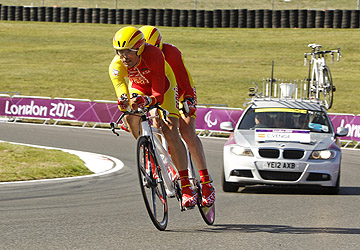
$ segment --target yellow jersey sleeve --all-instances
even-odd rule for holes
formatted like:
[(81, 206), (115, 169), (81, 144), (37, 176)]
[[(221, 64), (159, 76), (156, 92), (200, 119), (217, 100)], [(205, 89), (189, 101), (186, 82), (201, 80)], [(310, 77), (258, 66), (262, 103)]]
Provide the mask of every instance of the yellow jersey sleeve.
[(125, 79), (126, 76), (127, 78), (127, 70), (126, 68), (121, 61), (119, 56), (116, 55), (113, 59), (109, 67), (109, 75), (114, 87), (116, 94), (117, 98), (119, 98), (122, 94), (126, 93), (129, 99), (129, 94), (128, 85)]

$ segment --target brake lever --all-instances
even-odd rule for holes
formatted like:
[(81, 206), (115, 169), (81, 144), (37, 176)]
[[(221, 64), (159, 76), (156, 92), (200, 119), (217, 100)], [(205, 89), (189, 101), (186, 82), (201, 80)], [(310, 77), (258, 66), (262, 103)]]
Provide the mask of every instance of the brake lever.
[(164, 122), (170, 123), (167, 117), (169, 115), (169, 111), (166, 110), (159, 106), (156, 107), (161, 110), (163, 114), (163, 119), (166, 121)]
[(118, 136), (120, 135), (114, 130), (118, 129), (115, 127), (115, 123), (113, 122), (110, 123), (110, 124), (112, 132)]

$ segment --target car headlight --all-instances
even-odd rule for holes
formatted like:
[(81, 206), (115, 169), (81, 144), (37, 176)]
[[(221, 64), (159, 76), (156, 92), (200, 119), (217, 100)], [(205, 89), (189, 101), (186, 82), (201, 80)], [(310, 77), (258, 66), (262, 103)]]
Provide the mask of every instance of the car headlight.
[(336, 154), (334, 151), (330, 150), (313, 150), (311, 154), (309, 158), (309, 159), (322, 160), (326, 160), (330, 159), (335, 158)]
[(239, 146), (234, 146), (230, 147), (230, 152), (233, 154), (240, 156), (254, 156), (252, 150), (249, 148), (247, 148)]

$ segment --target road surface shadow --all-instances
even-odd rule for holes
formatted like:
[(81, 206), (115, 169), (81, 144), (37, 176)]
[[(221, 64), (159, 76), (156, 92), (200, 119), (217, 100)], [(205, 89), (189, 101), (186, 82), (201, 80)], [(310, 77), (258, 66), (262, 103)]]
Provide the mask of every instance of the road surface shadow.
[[(249, 187), (240, 188), (238, 192), (243, 193), (267, 194), (283, 194), (290, 195), (288, 194), (301, 195), (326, 195), (328, 194), (324, 193), (324, 189), (317, 187), (301, 187), (283, 186), (285, 187), (279, 186), (247, 186)], [(360, 187), (340, 187), (340, 191), (339, 191), (338, 195), (360, 195)]]
[(233, 232), (238, 233), (259, 233), (294, 234), (302, 235), (311, 234), (335, 234), (352, 235), (356, 235), (360, 234), (360, 228), (348, 228), (326, 227), (300, 227), (281, 225), (268, 225), (246, 224), (216, 224), (211, 226), (196, 230), (192, 229), (176, 230), (165, 230), (168, 232), (190, 232), (194, 233), (195, 232), (202, 233), (206, 232), (211, 233), (229, 233)]
[(268, 233), (293, 234), (340, 234), (355, 235), (360, 234), (360, 228), (347, 228), (325, 227), (298, 227), (282, 225), (258, 225), (236, 224), (217, 224), (212, 227), (211, 231), (218, 231), (222, 232), (229, 231), (233, 231), (251, 233), (264, 232)]

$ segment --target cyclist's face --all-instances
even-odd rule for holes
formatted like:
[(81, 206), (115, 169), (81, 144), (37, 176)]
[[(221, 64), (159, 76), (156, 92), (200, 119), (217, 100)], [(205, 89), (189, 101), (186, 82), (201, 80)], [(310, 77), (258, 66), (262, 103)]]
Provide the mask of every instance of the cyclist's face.
[(126, 49), (124, 50), (118, 50), (115, 52), (119, 55), (122, 62), (126, 67), (134, 67), (139, 62), (140, 58), (137, 54), (137, 51)]

